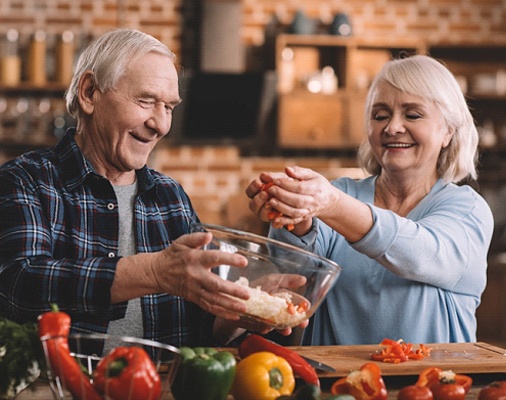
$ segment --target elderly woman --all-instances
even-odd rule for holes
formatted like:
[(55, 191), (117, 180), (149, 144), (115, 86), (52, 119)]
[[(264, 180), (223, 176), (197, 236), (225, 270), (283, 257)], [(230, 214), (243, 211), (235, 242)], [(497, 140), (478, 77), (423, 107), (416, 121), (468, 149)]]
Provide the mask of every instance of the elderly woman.
[[(367, 141), (361, 146), (358, 155), (359, 164), (372, 175), (362, 180), (343, 178), (331, 182), (312, 170), (298, 167), (287, 167), (284, 173), (263, 173), (246, 188), (251, 209), (266, 221), (269, 209), (275, 209), (283, 214), (272, 221), (270, 236), (305, 248), (338, 262), (343, 268), (343, 272), (304, 332), (303, 343), (307, 345), (359, 344), (379, 343), (385, 337), (417, 343), (476, 341), (476, 323), (475, 312), (486, 284), (487, 254), (493, 230), (493, 218), (490, 208), (481, 196), (469, 186), (455, 184), (466, 178), (476, 179), (476, 161), (478, 134), (464, 97), (454, 77), (442, 64), (427, 56), (419, 55), (387, 62), (373, 82), (366, 101)], [(267, 194), (260, 190), (263, 183), (274, 181)], [(282, 228), (287, 224), (295, 224), (293, 231)]]

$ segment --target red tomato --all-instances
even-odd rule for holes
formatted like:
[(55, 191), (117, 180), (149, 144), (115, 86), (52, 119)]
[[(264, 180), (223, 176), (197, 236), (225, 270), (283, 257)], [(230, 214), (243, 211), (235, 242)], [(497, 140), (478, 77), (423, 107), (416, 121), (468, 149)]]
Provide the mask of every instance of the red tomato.
[(403, 388), (399, 391), (397, 396), (397, 400), (432, 400), (434, 399), (433, 395), (431, 391), (427, 386), (421, 386), (411, 385)]
[(506, 381), (495, 381), (481, 389), (478, 396), (478, 400), (506, 400)]
[(430, 386), (430, 390), (431, 390), (433, 394), (434, 400), (465, 400), (466, 391), (462, 385), (455, 383), (440, 383), (438, 384), (434, 384)]

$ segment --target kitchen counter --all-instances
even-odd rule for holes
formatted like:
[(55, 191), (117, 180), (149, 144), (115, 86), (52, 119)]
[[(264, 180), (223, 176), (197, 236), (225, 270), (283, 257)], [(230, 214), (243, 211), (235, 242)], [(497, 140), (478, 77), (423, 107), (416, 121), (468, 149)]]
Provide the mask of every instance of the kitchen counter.
[[(466, 397), (466, 400), (476, 400), (480, 389), (484, 386), (496, 380), (506, 380), (506, 349), (482, 342), (472, 343), (426, 344), (431, 350), (431, 355), (421, 360), (412, 360), (398, 364), (384, 363), (379, 364), (389, 393), (388, 400), (395, 400), (399, 389), (405, 386), (415, 383), (420, 372), (427, 367), (438, 367), (444, 370), (452, 370), (457, 373), (467, 374), (473, 377), (473, 387)], [(377, 350), (379, 346), (371, 345), (361, 345), (357, 346), (300, 346), (290, 347), (302, 355), (318, 360), (335, 368), (336, 372), (325, 372), (319, 374), (324, 392), (328, 392), (333, 382), (340, 377), (348, 374), (350, 370), (357, 369), (366, 362), (370, 361), (370, 354)], [(29, 388), (18, 395), (15, 400), (52, 400), (53, 398), (48, 382), (40, 379)], [(226, 349), (233, 352), (237, 351), (234, 349)], [(167, 400), (172, 398), (167, 395)], [(415, 350), (418, 345), (414, 344)]]
[[(38, 380), (27, 389), (21, 392), (14, 400), (55, 400), (52, 394), (51, 390), (47, 381), (42, 380)], [(487, 384), (495, 380), (506, 380), (506, 374), (482, 374), (478, 375), (472, 374), (473, 380), (473, 386), (467, 395), (465, 400), (477, 400), (480, 389)], [(388, 400), (396, 400), (399, 389), (413, 383), (416, 379), (413, 377), (402, 376), (404, 377), (390, 377), (388, 376), (384, 378), (388, 391)], [(329, 378), (322, 378), (322, 388), (327, 394), (331, 384), (336, 380)], [(172, 400), (172, 396), (167, 396), (164, 400)], [(234, 400), (231, 396), (229, 400)]]

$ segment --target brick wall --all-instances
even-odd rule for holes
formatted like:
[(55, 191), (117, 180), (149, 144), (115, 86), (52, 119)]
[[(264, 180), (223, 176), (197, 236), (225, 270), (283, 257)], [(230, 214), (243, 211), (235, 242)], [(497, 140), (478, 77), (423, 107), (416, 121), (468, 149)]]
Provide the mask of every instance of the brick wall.
[(127, 27), (139, 29), (156, 37), (168, 45), (174, 52), (179, 53), (181, 38), (181, 9), (181, 0), (33, 0), (1, 0), (0, 5), (0, 34), (11, 28), (16, 28), (20, 33), (22, 44), (26, 43), (31, 34), (37, 29), (44, 29), (50, 38), (66, 30), (72, 30), (77, 35), (83, 35), (85, 41), (91, 36), (99, 35), (108, 30), (119, 27)]
[[(475, 42), (494, 41), (506, 42), (506, 0), (262, 0), (242, 0), (243, 18), (241, 37), (245, 45), (255, 54), (255, 50), (265, 46), (267, 35), (276, 19), (275, 29), (286, 30), (290, 24), (296, 11), (301, 10), (309, 16), (321, 20), (321, 29), (325, 30), (336, 12), (344, 12), (350, 16), (354, 35), (368, 37), (411, 36), (433, 41), (443, 40), (452, 42), (471, 41)], [(361, 176), (361, 172), (344, 161), (328, 158), (307, 158), (303, 159), (283, 158), (241, 157), (235, 147), (190, 147), (186, 146), (170, 148), (162, 146), (153, 156), (150, 164), (179, 180), (187, 189), (202, 220), (260, 232), (266, 227), (257, 222), (248, 209), (243, 187), (263, 170), (281, 170), (286, 164), (297, 164), (315, 169), (330, 178), (344, 175)], [(10, 28), (17, 28), (21, 34), (21, 41), (25, 43), (36, 29), (42, 28), (52, 37), (70, 28), (85, 41), (114, 27), (132, 27), (150, 33), (168, 45), (176, 54), (180, 54), (184, 37), (181, 18), (182, 8), (191, 0), (1, 0), (0, 5), (0, 35)], [(210, 1), (241, 1), (237, 0), (205, 0)]]
[(259, 45), (263, 42), (264, 26), (272, 21), (272, 17), (276, 16), (280, 23), (286, 27), (291, 23), (294, 13), (298, 10), (303, 11), (306, 15), (321, 20), (321, 29), (326, 29), (337, 12), (349, 14), (355, 36), (366, 37), (416, 37), (432, 41), (446, 40), (455, 42), (464, 41), (506, 41), (506, 2), (502, 0), (314, 0), (310, 1), (300, 0), (243, 0), (244, 8), (244, 26), (242, 34), (246, 43)]
[[(245, 46), (260, 47), (265, 43), (266, 29), (276, 18), (278, 29), (287, 29), (296, 11), (301, 10), (310, 17), (319, 19), (323, 30), (327, 29), (335, 13), (343, 12), (349, 15), (355, 36), (366, 37), (416, 37), (434, 41), (444, 40), (452, 42), (469, 41), (506, 41), (506, 0), (291, 0), (242, 0), (243, 18), (241, 36)], [(11, 28), (18, 28), (24, 41), (38, 28), (43, 28), (52, 36), (69, 29), (78, 33), (98, 35), (109, 29), (117, 27), (130, 27), (140, 29), (157, 37), (179, 54), (184, 36), (182, 32), (182, 10), (191, 0), (2, 0), (0, 4), (0, 34)], [(205, 0), (210, 1), (242, 1), (238, 0)]]

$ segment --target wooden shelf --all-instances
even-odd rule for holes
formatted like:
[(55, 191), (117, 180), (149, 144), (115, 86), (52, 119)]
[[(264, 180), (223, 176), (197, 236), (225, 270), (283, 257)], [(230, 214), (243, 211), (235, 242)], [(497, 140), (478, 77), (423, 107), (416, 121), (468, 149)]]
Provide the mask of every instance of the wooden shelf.
[(24, 93), (38, 93), (36, 92), (44, 93), (48, 93), (48, 92), (52, 94), (57, 93), (61, 93), (63, 94), (68, 87), (57, 83), (51, 83), (51, 82), (42, 86), (38, 85), (34, 85), (29, 83), (22, 83), (16, 86), (8, 86), (0, 85), (0, 93), (7, 93), (11, 94)]
[[(403, 52), (411, 54), (425, 52), (422, 41), (410, 39), (391, 40), (381, 40), (325, 35), (294, 35), (284, 34), (277, 37), (276, 46), (276, 69), (278, 76), (278, 132), (277, 143), (280, 148), (328, 148), (332, 149), (347, 148), (357, 148), (365, 135), (363, 114), (367, 89), (371, 81), (385, 62)], [(316, 74), (328, 65), (332, 68), (337, 78), (336, 94), (315, 94), (309, 92), (305, 83), (307, 77)], [(287, 69), (286, 48), (292, 50), (289, 54), (292, 58), (291, 65)], [(293, 72), (292, 80), (285, 80), (288, 72)]]
[[(276, 69), (279, 84), (278, 95), (279, 100), (277, 141), (279, 148), (349, 148), (358, 146), (365, 134), (363, 115), (367, 88), (384, 63), (404, 52), (411, 54), (429, 54), (445, 63), (450, 70), (463, 81), (467, 88), (466, 96), (472, 105), (472, 110), (478, 124), (490, 119), (494, 124), (497, 134), (506, 127), (506, 116), (502, 111), (506, 105), (506, 96), (499, 85), (497, 94), (492, 90), (488, 91), (489, 83), (483, 86), (488, 90), (478, 90), (477, 79), (488, 79), (497, 73), (499, 81), (499, 71), (506, 70), (506, 42), (475, 43), (471, 41), (458, 43), (436, 42), (429, 42), (411, 38), (361, 38), (326, 35), (304, 35), (282, 34), (276, 38)], [(328, 65), (333, 68), (337, 77), (338, 85), (335, 97), (316, 97), (308, 92), (303, 83), (306, 76), (316, 73)], [(293, 60), (287, 69), (287, 61), (283, 57), (283, 50), (290, 48)], [(293, 89), (290, 90), (290, 80), (286, 81), (289, 72), (293, 74)]]

